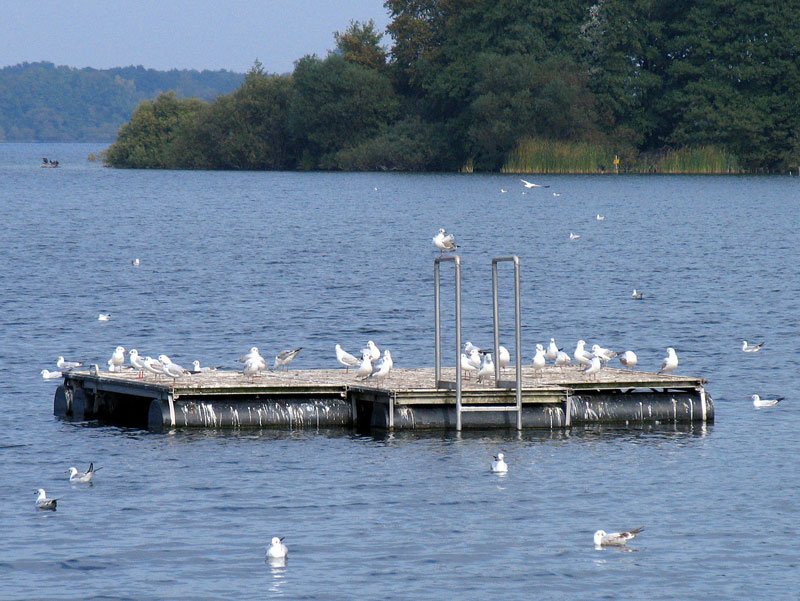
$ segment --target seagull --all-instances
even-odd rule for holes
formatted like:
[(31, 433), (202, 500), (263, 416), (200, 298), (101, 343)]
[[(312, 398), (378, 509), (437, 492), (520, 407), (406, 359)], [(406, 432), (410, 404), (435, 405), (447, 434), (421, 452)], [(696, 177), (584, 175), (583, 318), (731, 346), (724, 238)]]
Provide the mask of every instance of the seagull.
[(599, 357), (594, 356), (596, 357), (592, 357), (590, 364), (584, 369), (582, 373), (587, 376), (590, 376), (598, 373), (602, 368), (602, 363)]
[(561, 195), (561, 193), (553, 192), (553, 196), (556, 197), (560, 197)]
[(346, 367), (346, 371), (349, 371), (349, 368), (352, 367), (358, 366), (360, 363), (359, 359), (345, 351), (340, 344), (336, 344), (335, 347), (337, 361), (342, 365)]
[(548, 188), (551, 186), (547, 185), (539, 185), (541, 184), (532, 183), (523, 179), (519, 180), (524, 184), (525, 188), (529, 189), (534, 188)]
[(559, 350), (556, 358), (553, 365), (560, 367), (564, 367), (570, 364), (571, 360), (569, 356), (566, 352)]
[(440, 228), (437, 235), (433, 237), (433, 243), (436, 248), (440, 250), (441, 253), (454, 251), (458, 246), (455, 242), (454, 234), (447, 234), (444, 228)]
[(144, 373), (146, 370), (144, 363), (138, 354), (138, 349), (131, 349), (129, 352), (129, 361), (132, 366), (138, 371), (138, 376), (140, 379), (144, 377)]
[(643, 300), (643, 292), (639, 291), (638, 290), (634, 288), (631, 296), (633, 300)]
[(358, 368), (355, 372), (356, 379), (364, 380), (372, 374), (373, 368), (371, 356), (366, 348), (363, 354), (362, 360)]
[(142, 363), (145, 371), (151, 373), (157, 377), (165, 373), (162, 365), (159, 361), (152, 358), (147, 355)]
[(200, 360), (193, 360), (193, 367), (190, 371), (190, 373), (205, 373), (212, 372), (217, 370), (217, 368), (208, 366), (202, 367), (200, 365)]
[(94, 469), (93, 462), (91, 462), (86, 472), (80, 472), (74, 467), (70, 467), (67, 471), (70, 475), (68, 480), (72, 483), (91, 483), (93, 477), (95, 472), (103, 468), (99, 467)]
[(581, 236), (579, 234), (575, 234), (572, 232), (570, 232), (569, 237), (570, 240), (573, 241), (580, 239)]
[(751, 396), (753, 403), (754, 407), (760, 408), (767, 407), (771, 407), (776, 405), (786, 397), (779, 396), (773, 399), (761, 399), (758, 394), (754, 394)]
[(111, 314), (109, 313), (100, 313), (98, 316), (98, 321), (109, 321), (111, 318)]
[(140, 265), (140, 259), (138, 258), (134, 258), (131, 262), (131, 264), (135, 267), (139, 267)]
[(57, 360), (56, 365), (60, 370), (68, 370), (76, 368), (82, 366), (83, 364), (82, 362), (70, 361), (66, 361), (63, 356), (59, 356)]
[(631, 540), (645, 528), (640, 527), (625, 532), (607, 533), (601, 529), (594, 533), (594, 543), (596, 547), (609, 546), (623, 546), (630, 540)]
[(606, 348), (601, 347), (597, 344), (592, 345), (592, 346), (592, 354), (597, 357), (603, 362), (607, 362), (615, 358), (619, 354)]
[(501, 345), (498, 348), (498, 361), (501, 371), (507, 367), (510, 363), (510, 354), (507, 348)]
[(546, 360), (544, 348), (542, 344), (536, 344), (536, 351), (532, 362), (534, 370), (538, 375), (541, 371), (546, 365)]
[(246, 354), (239, 357), (238, 362), (242, 363), (246, 363), (249, 359), (256, 358), (256, 359), (261, 358), (258, 347), (253, 346), (255, 347), (251, 347), (250, 351)]
[(384, 350), (383, 358), (378, 364), (374, 366), (373, 370), (367, 378), (379, 382), (380, 382), (387, 378), (393, 366), (393, 361), (389, 350)]
[(36, 492), (37, 494), (36, 505), (37, 509), (44, 510), (56, 510), (57, 506), (57, 498), (47, 498), (45, 490), (43, 488), (39, 488)]
[(481, 366), (478, 373), (478, 382), (482, 382), (483, 379), (494, 374), (495, 369), (494, 364), (491, 353), (484, 353), (483, 360)]
[(375, 343), (371, 340), (369, 340), (366, 348), (362, 349), (362, 355), (367, 354), (369, 355), (371, 362), (375, 362), (379, 360), (381, 356), (380, 350)]
[(468, 360), (473, 367), (477, 370), (479, 370), (481, 366), (482, 362), (481, 357), (481, 352), (477, 348), (473, 347), (468, 356)]
[(678, 365), (678, 359), (677, 355), (675, 351), (671, 346), (667, 350), (667, 357), (663, 360), (661, 368), (658, 373), (670, 373), (676, 369)]
[(504, 459), (504, 453), (499, 453), (492, 459), (494, 459), (491, 464), (491, 471), (494, 473), (501, 473), (503, 474), (508, 472), (508, 466)]
[(757, 344), (749, 344), (746, 340), (742, 340), (742, 351), (748, 353), (754, 353), (758, 352), (763, 348), (764, 342)]
[(163, 354), (159, 356), (159, 360), (162, 364), (164, 373), (174, 380), (190, 373), (189, 371), (174, 362), (168, 357)]
[(544, 357), (548, 360), (554, 361), (558, 357), (559, 350), (556, 343), (554, 338), (551, 338), (547, 350)]
[(586, 366), (590, 364), (592, 357), (591, 353), (590, 353), (585, 350), (585, 346), (586, 342), (583, 340), (579, 340), (574, 351), (573, 356), (580, 366)]
[(284, 537), (273, 537), (271, 540), (271, 544), (267, 551), (267, 559), (281, 559), (286, 558), (288, 554), (288, 550), (287, 546), (283, 543)]
[(597, 214), (596, 216), (596, 220), (599, 221), (603, 221), (605, 220), (605, 216), (601, 214)]
[(273, 369), (277, 369), (283, 367), (288, 371), (288, 366), (302, 349), (302, 346), (292, 350), (285, 350), (279, 353), (275, 358), (274, 362)]
[(627, 368), (634, 369), (638, 361), (638, 358), (635, 352), (628, 350), (623, 353), (618, 357), (621, 364)]
[(43, 379), (47, 380), (52, 379), (57, 379), (63, 377), (62, 371), (51, 371), (46, 369), (42, 369), (40, 373), (41, 373)]
[(472, 351), (474, 350), (478, 352), (478, 353), (482, 352), (480, 348), (474, 345), (469, 341), (467, 341), (464, 346), (464, 353), (468, 355), (468, 356), (471, 355)]
[(461, 368), (465, 373), (465, 375), (469, 380), (471, 372), (476, 372), (480, 369), (474, 365), (467, 356), (465, 353), (461, 353), (460, 360), (460, 364)]
[(109, 371), (121, 371), (121, 368), (125, 361), (125, 348), (121, 346), (117, 346), (109, 361)]
[(245, 362), (243, 368), (243, 375), (251, 377), (255, 377), (259, 372), (267, 369), (267, 365), (265, 360), (260, 355), (257, 357), (252, 357)]
[(507, 191), (506, 189), (502, 188), (500, 190), (501, 193), (506, 193)]

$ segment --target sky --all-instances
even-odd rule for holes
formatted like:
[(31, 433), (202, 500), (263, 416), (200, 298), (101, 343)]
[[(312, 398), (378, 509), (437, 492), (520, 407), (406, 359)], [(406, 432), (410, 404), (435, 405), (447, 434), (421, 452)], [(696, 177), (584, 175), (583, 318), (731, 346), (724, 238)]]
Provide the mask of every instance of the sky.
[[(323, 57), (334, 47), (333, 31), (344, 31), (352, 20), (364, 22), (373, 19), (379, 31), (383, 31), (390, 20), (381, 0), (22, 0), (1, 0), (0, 5), (0, 67), (26, 62), (45, 61), (77, 68), (90, 67), (99, 69), (135, 65), (161, 70), (178, 69), (225, 69), (244, 74), (258, 58), (269, 73), (292, 72), (294, 61), (310, 53)], [(392, 40), (386, 35), (383, 42), (387, 48)]]

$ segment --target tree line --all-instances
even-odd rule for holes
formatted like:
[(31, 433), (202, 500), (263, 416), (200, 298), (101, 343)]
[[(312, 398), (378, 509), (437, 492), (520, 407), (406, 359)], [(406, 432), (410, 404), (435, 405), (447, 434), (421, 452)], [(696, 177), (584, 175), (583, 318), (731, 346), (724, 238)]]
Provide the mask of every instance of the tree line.
[[(142, 103), (107, 152), (106, 161), (116, 167), (214, 169), (465, 170), (558, 170), (536, 158), (542, 148), (556, 149), (568, 164), (570, 153), (590, 156), (588, 170), (608, 169), (615, 155), (624, 167), (659, 171), (669, 154), (676, 169), (703, 170), (703, 163), (713, 164), (716, 171), (777, 172), (798, 167), (800, 119), (794, 100), (800, 96), (800, 27), (794, 3), (744, 0), (386, 0), (392, 44), (387, 51), (373, 22), (352, 22), (345, 31), (334, 34), (335, 48), (326, 57), (306, 56), (298, 60), (291, 75), (270, 75), (257, 61), (239, 88), (210, 102), (181, 99), (170, 93)], [(681, 168), (676, 154), (698, 161), (698, 165)]]
[(159, 71), (138, 66), (100, 70), (90, 68), (78, 69), (45, 62), (19, 64), (0, 69), (0, 142), (32, 142), (114, 141), (122, 125), (129, 121), (134, 110), (142, 100), (152, 98), (164, 91), (172, 90), (180, 97), (194, 97), (210, 101), (221, 94), (230, 93), (241, 85), (245, 75), (226, 71), (207, 71), (181, 70)]

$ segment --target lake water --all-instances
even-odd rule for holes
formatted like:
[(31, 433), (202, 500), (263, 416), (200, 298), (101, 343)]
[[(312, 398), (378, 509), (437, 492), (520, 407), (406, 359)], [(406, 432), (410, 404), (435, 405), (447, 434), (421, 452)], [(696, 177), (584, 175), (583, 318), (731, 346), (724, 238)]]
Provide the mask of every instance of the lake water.
[[(800, 496), (796, 455), (800, 429), (798, 225), (800, 178), (782, 177), (558, 176), (530, 178), (552, 186), (527, 192), (513, 175), (450, 175), (116, 171), (85, 160), (99, 145), (0, 145), (0, 295), (2, 299), (0, 472), (0, 599), (448, 599), (798, 599)], [(678, 349), (681, 373), (704, 376), (716, 407), (715, 424), (641, 429), (592, 428), (557, 431), (403, 432), (362, 435), (349, 431), (180, 431), (163, 434), (53, 418), (54, 384), (38, 375), (61, 355), (104, 365), (116, 344), (179, 361), (234, 366), (237, 357), (255, 344), (266, 354), (301, 345), (297, 368), (335, 367), (334, 343), (356, 352), (370, 339), (391, 350), (397, 366), (414, 367), (433, 364), (433, 236), (440, 226), (456, 233), (462, 255), (465, 340), (491, 345), (491, 258), (513, 254), (521, 256), (524, 357), (552, 336), (571, 351), (578, 339), (637, 352), (643, 369), (657, 369), (668, 345)], [(593, 531), (646, 527), (627, 552), (593, 549)], [(503, 339), (512, 341), (512, 273), (501, 268)], [(291, 553), (285, 567), (265, 564), (265, 550), (272, 536), (285, 536)], [(93, 486), (70, 486), (64, 471), (72, 464), (84, 470), (90, 461), (102, 467)], [(35, 488), (60, 498), (56, 513), (34, 510)], [(774, 409), (755, 410), (748, 398), (754, 393), (788, 397)], [(491, 456), (503, 450), (511, 467), (506, 478), (489, 474)], [(742, 353), (741, 340), (767, 342), (759, 354)], [(452, 348), (452, 307), (446, 308), (445, 348)], [(453, 274), (445, 264), (443, 298), (450, 304)], [(42, 156), (61, 160), (61, 169), (39, 169)], [(645, 291), (644, 302), (630, 300), (633, 287)]]

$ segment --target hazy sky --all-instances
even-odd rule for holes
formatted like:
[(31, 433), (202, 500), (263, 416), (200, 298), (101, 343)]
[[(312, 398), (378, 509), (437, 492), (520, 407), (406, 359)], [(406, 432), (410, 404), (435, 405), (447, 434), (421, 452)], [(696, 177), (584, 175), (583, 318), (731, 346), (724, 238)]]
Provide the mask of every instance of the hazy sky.
[[(26, 62), (47, 61), (60, 65), (101, 68), (136, 65), (162, 70), (173, 68), (201, 69), (225, 69), (245, 73), (258, 57), (268, 72), (284, 73), (292, 70), (294, 61), (307, 54), (325, 55), (334, 45), (333, 32), (345, 30), (351, 20), (366, 21), (372, 18), (381, 32), (389, 21), (382, 0), (19, 0), (3, 0), (0, 6), (0, 67)], [(390, 45), (390, 39), (385, 35), (383, 45)]]

